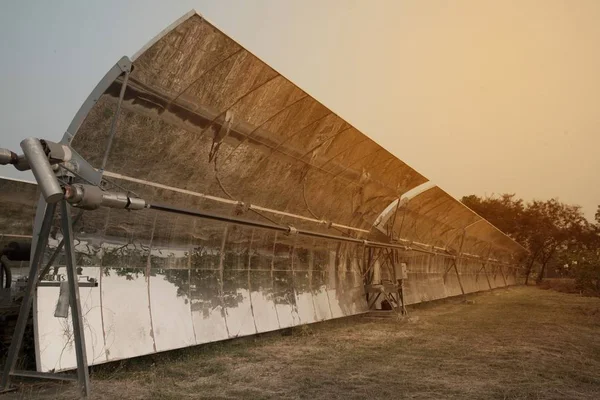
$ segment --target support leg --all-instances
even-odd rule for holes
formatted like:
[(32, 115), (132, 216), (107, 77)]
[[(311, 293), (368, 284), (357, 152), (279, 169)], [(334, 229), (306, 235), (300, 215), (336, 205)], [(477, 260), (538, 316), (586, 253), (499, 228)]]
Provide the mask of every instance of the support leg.
[(374, 298), (368, 302), (368, 309), (370, 310), (374, 309), (375, 304), (380, 296), (381, 294), (379, 291)]
[(502, 265), (499, 266), (502, 277), (503, 277), (504, 285), (506, 287), (508, 286), (507, 283), (505, 275), (503, 269)]
[(70, 213), (70, 206), (64, 201), (61, 202), (62, 225), (67, 263), (67, 273), (69, 284), (69, 292), (71, 313), (74, 335), (77, 365), (77, 371), (78, 381), (82, 395), (86, 398), (90, 393), (90, 384), (85, 342), (84, 330), (81, 307), (78, 280), (76, 267), (72, 226), (72, 219)]
[(488, 283), (488, 285), (490, 289), (491, 290), (492, 290), (492, 286), (487, 273), (486, 267), (485, 263), (483, 266), (483, 270), (485, 274), (486, 279)]
[(457, 262), (455, 261), (454, 260), (453, 265), (454, 269), (456, 273), (460, 288), (463, 296), (465, 295), (465, 291), (464, 290), (459, 272), (457, 266)]
[(398, 279), (399, 285), (399, 298), (401, 302), (401, 306), (402, 312), (403, 315), (407, 315), (407, 311), (405, 303), (404, 294), (404, 279), (400, 279), (399, 281)]
[(56, 204), (47, 204), (43, 219), (42, 224), (35, 246), (34, 254), (31, 261), (28, 281), (26, 289), (21, 305), (17, 322), (2, 375), (0, 386), (0, 392), (9, 389), (11, 372), (14, 372), (22, 342), (34, 296), (35, 290), (39, 276), (38, 272), (43, 258), (43, 254), (46, 247), (56, 208)]

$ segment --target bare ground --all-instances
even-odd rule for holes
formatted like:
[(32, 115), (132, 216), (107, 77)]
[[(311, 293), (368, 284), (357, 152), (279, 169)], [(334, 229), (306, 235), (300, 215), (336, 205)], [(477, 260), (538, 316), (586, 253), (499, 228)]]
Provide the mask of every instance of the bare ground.
[[(516, 287), (473, 296), (466, 304), (457, 299), (412, 308), (410, 317), (401, 321), (360, 316), (311, 325), (288, 331), (218, 343), (100, 366), (92, 369), (92, 398), (101, 399), (231, 399), (235, 398), (278, 399), (353, 399), (373, 398), (448, 399), (600, 399), (600, 299), (528, 287)], [(30, 381), (21, 383), (20, 391), (0, 399), (41, 398), (77, 399), (74, 384), (50, 384)]]

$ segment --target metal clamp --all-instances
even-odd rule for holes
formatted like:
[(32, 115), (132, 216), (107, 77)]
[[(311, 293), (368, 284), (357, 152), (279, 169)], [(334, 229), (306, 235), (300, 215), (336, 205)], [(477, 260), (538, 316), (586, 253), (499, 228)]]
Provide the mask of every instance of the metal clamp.
[(125, 193), (107, 192), (96, 186), (80, 184), (76, 184), (65, 187), (65, 200), (75, 207), (87, 210), (94, 210), (100, 207), (134, 210), (138, 210), (146, 208), (146, 202), (140, 198), (132, 197)]

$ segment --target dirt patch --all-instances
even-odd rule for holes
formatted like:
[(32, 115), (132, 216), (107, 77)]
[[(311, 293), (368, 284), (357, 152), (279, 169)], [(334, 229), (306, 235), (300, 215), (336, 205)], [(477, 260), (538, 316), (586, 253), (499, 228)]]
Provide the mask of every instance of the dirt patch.
[(576, 284), (575, 279), (551, 278), (547, 278), (538, 284), (538, 288), (549, 290), (549, 289), (565, 293), (576, 294), (582, 294), (581, 290), (577, 288)]
[[(386, 318), (374, 320), (367, 317), (345, 318), (294, 329), (286, 336), (276, 333), (218, 343), (100, 366), (92, 369), (93, 398), (146, 399), (223, 399), (246, 398), (269, 399), (326, 399), (400, 398), (417, 399), (598, 399), (600, 395), (600, 300), (528, 287), (519, 287), (470, 297), (474, 304), (466, 304), (457, 300), (411, 310), (411, 321)], [(15, 398), (77, 398), (72, 383), (59, 386), (25, 383)]]

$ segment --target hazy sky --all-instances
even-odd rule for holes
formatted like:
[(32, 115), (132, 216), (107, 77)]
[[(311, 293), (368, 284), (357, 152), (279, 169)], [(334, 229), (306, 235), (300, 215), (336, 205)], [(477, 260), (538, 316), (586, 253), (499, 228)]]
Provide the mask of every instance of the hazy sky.
[[(241, 1), (159, 0), (47, 1), (3, 0), (0, 5), (0, 146), (18, 149), (18, 142), (29, 135), (59, 140), (83, 100), (110, 67), (123, 55), (130, 56), (168, 25), (192, 8), (320, 101), (400, 158), (455, 196), (515, 192), (526, 199), (558, 197), (565, 202), (580, 204), (592, 219), (600, 197), (600, 0), (483, 1), (365, 0)], [(0, 167), (0, 175), (25, 177), (9, 167)]]

